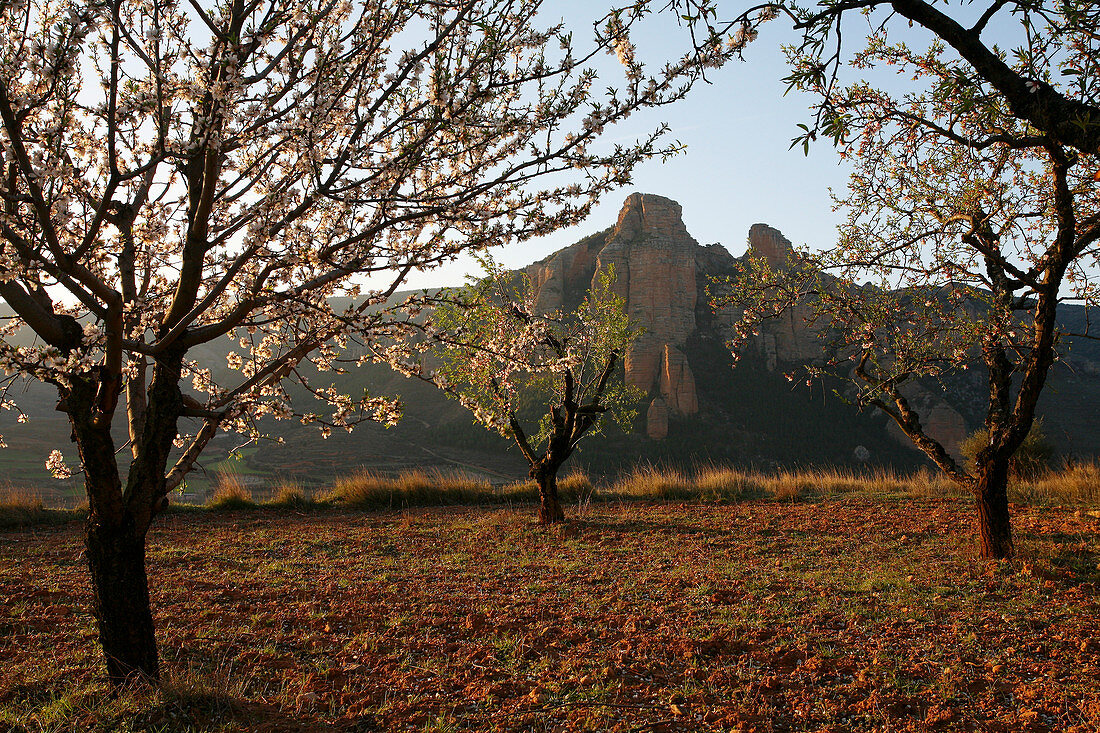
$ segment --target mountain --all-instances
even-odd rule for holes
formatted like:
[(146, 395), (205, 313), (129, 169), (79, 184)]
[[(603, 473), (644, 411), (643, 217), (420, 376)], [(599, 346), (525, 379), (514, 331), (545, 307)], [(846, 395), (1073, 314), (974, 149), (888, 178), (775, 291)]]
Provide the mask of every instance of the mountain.
[[(797, 309), (763, 327), (736, 366), (725, 345), (738, 314), (728, 310), (713, 313), (705, 298), (709, 278), (732, 273), (739, 259), (718, 244), (702, 246), (686, 231), (678, 202), (660, 196), (635, 193), (627, 198), (615, 224), (524, 268), (541, 309), (572, 308), (581, 303), (598, 269), (614, 264), (617, 288), (631, 317), (646, 330), (624, 357), (623, 377), (646, 395), (634, 430), (624, 434), (613, 426), (583, 444), (571, 463), (605, 476), (644, 462), (688, 467), (709, 462), (766, 468), (811, 464), (889, 466), (906, 471), (924, 463), (924, 459), (880, 412), (856, 410), (844, 400), (849, 384), (789, 382), (785, 375), (820, 355), (818, 340)], [(337, 379), (337, 386), (351, 393), (399, 395), (406, 406), (405, 419), (395, 428), (368, 425), (322, 440), (314, 429), (292, 422), (269, 422), (264, 429), (285, 442), (264, 441), (240, 447), (240, 438), (221, 434), (210, 447), (201, 471), (188, 480), (191, 488), (203, 489), (218, 471), (236, 471), (257, 487), (279, 477), (319, 485), (361, 468), (390, 472), (418, 467), (475, 472), (500, 481), (524, 477), (525, 463), (507, 441), (477, 426), (462, 408), (426, 384), (402, 378), (383, 366), (368, 366)], [(1100, 343), (1082, 339), (1070, 344), (1068, 356), (1054, 368), (1041, 404), (1047, 434), (1062, 453), (1087, 458), (1100, 454), (1100, 429), (1091, 421), (1100, 393)], [(55, 446), (74, 456), (63, 414), (53, 412), (54, 394), (42, 385), (31, 385), (18, 399), (32, 420), (18, 425), (12, 412), (0, 412), (0, 433), (12, 447), (0, 452), (5, 480), (18, 485), (57, 487), (44, 470), (45, 456)], [(929, 431), (953, 450), (963, 438), (981, 424), (985, 396), (982, 370), (970, 370), (945, 385), (929, 382), (914, 385), (909, 397), (921, 411)], [(748, 248), (777, 265), (786, 261), (792, 246), (777, 228), (755, 223), (748, 232)], [(1082, 308), (1062, 305), (1060, 313), (1067, 331), (1083, 331), (1087, 322)], [(209, 345), (204, 361), (223, 364), (225, 348)], [(70, 494), (80, 491), (77, 480), (64, 484)]]
[[(741, 461), (787, 464), (804, 460), (850, 463), (869, 453), (869, 461), (901, 467), (924, 459), (891, 420), (873, 410), (861, 415), (828, 390), (853, 395), (852, 386), (842, 383), (813, 388), (814, 395), (773, 378), (821, 357), (820, 341), (807, 322), (809, 307), (796, 307), (765, 324), (746, 346), (742, 360), (731, 370), (723, 344), (730, 339), (739, 313), (727, 308), (712, 313), (705, 294), (710, 278), (732, 273), (737, 262), (755, 254), (783, 268), (794, 248), (778, 229), (758, 222), (748, 230), (748, 252), (738, 259), (719, 245), (700, 246), (684, 228), (680, 205), (666, 197), (636, 193), (627, 198), (616, 225), (525, 268), (543, 307), (575, 306), (590, 285), (596, 270), (606, 264), (615, 264), (620, 294), (626, 299), (629, 314), (647, 330), (626, 356), (626, 380), (648, 393), (643, 430), (653, 441), (673, 437), (671, 430), (706, 436), (722, 425), (741, 442), (741, 450), (723, 448), (701, 439), (685, 457), (696, 450)], [(1100, 392), (1100, 343), (1089, 338), (1063, 338), (1064, 357), (1052, 370), (1040, 407), (1046, 433), (1062, 454), (1086, 458), (1100, 454), (1100, 432), (1091, 422)], [(951, 378), (945, 386), (928, 379), (907, 386), (907, 396), (922, 416), (926, 430), (957, 455), (958, 446), (984, 419), (985, 399), (984, 369), (975, 369)], [(1083, 333), (1088, 326), (1084, 308), (1062, 304), (1059, 315), (1066, 333)], [(758, 410), (752, 403), (762, 398), (770, 409)]]
[[(635, 193), (626, 199), (616, 226), (526, 267), (540, 308), (572, 307), (582, 299), (597, 271), (608, 265), (615, 266), (617, 289), (626, 302), (630, 317), (646, 330), (625, 356), (625, 380), (648, 394), (643, 427), (648, 438), (659, 440), (668, 437), (670, 419), (680, 419), (680, 429), (693, 432), (699, 420), (728, 422), (731, 431), (752, 430), (741, 414), (743, 405), (729, 403), (726, 384), (719, 378), (709, 379), (701, 396), (693, 368), (720, 372), (726, 361), (722, 345), (729, 339), (739, 314), (728, 308), (713, 314), (707, 301), (706, 286), (711, 278), (733, 273), (737, 260), (721, 245), (700, 246), (684, 228), (680, 205), (669, 198)], [(804, 323), (808, 312), (797, 308), (768, 323), (748, 346), (750, 366), (740, 367), (746, 374), (762, 366), (767, 375), (820, 356), (820, 347), (814, 332)], [(748, 232), (748, 249), (774, 266), (783, 266), (792, 251), (791, 243), (779, 231), (765, 224), (754, 224)], [(965, 420), (942, 399), (930, 406), (932, 432), (954, 446), (968, 434)], [(806, 416), (809, 425), (817, 422), (818, 410), (814, 404), (802, 405), (796, 400), (785, 407)], [(775, 387), (758, 374), (759, 387), (775, 395)]]

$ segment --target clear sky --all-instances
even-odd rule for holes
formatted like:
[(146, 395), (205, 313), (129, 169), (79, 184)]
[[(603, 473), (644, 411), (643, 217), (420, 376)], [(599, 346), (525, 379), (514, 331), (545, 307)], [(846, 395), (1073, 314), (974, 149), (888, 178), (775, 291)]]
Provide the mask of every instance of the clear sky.
[[(827, 188), (843, 189), (848, 177), (829, 143), (819, 143), (806, 158), (801, 149), (787, 150), (798, 130), (795, 125), (806, 120), (811, 99), (793, 92), (786, 96), (782, 79), (788, 72), (780, 45), (796, 39), (788, 24), (777, 20), (765, 25), (759, 38), (746, 50), (746, 60), (707, 73), (712, 83), (698, 85), (685, 100), (674, 105), (637, 114), (625, 125), (610, 131), (610, 139), (632, 140), (666, 121), (673, 127), (668, 139), (686, 143), (688, 151), (664, 163), (654, 159), (637, 167), (631, 185), (607, 196), (583, 224), (540, 240), (505, 247), (493, 255), (509, 268), (520, 267), (613, 224), (624, 199), (634, 191), (663, 195), (680, 202), (687, 229), (702, 245), (719, 242), (736, 255), (743, 253), (748, 229), (753, 223), (764, 222), (781, 230), (796, 245), (824, 246), (833, 238), (839, 214), (833, 212)], [(650, 20), (636, 39), (640, 57), (650, 60), (682, 54), (686, 40), (668, 15)], [(578, 42), (591, 34), (591, 19), (597, 15), (593, 3), (580, 0), (551, 0), (545, 13), (548, 23), (556, 12), (575, 31)], [(418, 276), (409, 283), (415, 287), (460, 284), (464, 273), (477, 268), (468, 261)], [(608, 83), (621, 81), (621, 67), (609, 56), (607, 63)]]

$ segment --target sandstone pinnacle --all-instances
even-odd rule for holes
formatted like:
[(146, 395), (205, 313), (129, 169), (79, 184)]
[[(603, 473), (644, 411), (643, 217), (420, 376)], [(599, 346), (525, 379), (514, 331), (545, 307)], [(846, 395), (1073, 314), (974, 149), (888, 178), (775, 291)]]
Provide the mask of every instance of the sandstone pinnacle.
[(749, 247), (751, 251), (763, 256), (770, 266), (778, 268), (784, 267), (793, 251), (791, 243), (779, 230), (762, 223), (756, 223), (750, 228), (748, 238)]

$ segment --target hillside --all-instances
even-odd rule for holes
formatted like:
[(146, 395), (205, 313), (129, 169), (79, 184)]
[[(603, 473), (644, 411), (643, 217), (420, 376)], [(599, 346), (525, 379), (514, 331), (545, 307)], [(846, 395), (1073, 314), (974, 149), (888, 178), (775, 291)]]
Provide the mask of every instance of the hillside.
[[(711, 313), (704, 294), (708, 278), (731, 272), (737, 259), (719, 244), (699, 245), (686, 230), (678, 203), (661, 196), (634, 194), (627, 198), (616, 224), (526, 267), (541, 308), (573, 307), (581, 301), (598, 267), (615, 264), (618, 288), (632, 317), (646, 330), (624, 359), (623, 376), (646, 394), (634, 431), (626, 435), (614, 428), (584, 444), (572, 462), (598, 475), (614, 473), (640, 461), (688, 466), (711, 462), (763, 468), (811, 464), (888, 466), (905, 470), (919, 466), (924, 460), (877, 412), (861, 413), (833, 393), (845, 385), (790, 383), (783, 375), (818, 354), (816, 340), (797, 312), (766, 326), (735, 367), (724, 345), (735, 313)], [(240, 447), (240, 437), (222, 434), (213, 442), (201, 472), (188, 481), (192, 490), (204, 488), (218, 471), (236, 471), (256, 486), (284, 477), (312, 486), (361, 468), (389, 472), (418, 467), (471, 471), (501, 482), (525, 476), (525, 463), (506, 441), (479, 428), (462, 409), (429, 386), (403, 378), (380, 366), (369, 366), (341, 378), (337, 384), (347, 391), (401, 396), (406, 411), (403, 423), (389, 430), (372, 424), (322, 440), (314, 429), (291, 422), (271, 423), (264, 428), (286, 442), (265, 441)], [(1047, 432), (1061, 453), (1089, 458), (1100, 454), (1100, 429), (1091, 421), (1100, 393), (1100, 344), (1081, 339), (1055, 368), (1041, 405)], [(32, 383), (17, 399), (32, 420), (18, 425), (13, 412), (0, 412), (0, 432), (11, 447), (0, 453), (5, 479), (16, 485), (62, 489), (43, 469), (46, 455), (57, 446), (73, 457), (65, 417), (55, 411), (53, 390)], [(912, 394), (933, 433), (953, 447), (980, 424), (985, 399), (980, 370), (973, 370), (949, 385), (922, 384)], [(776, 263), (785, 260), (791, 246), (778, 229), (756, 223), (748, 233), (748, 247)], [(1080, 307), (1062, 306), (1067, 331), (1083, 331), (1086, 316)], [(225, 363), (211, 345), (207, 363)], [(75, 478), (62, 486), (74, 495), (80, 488)]]

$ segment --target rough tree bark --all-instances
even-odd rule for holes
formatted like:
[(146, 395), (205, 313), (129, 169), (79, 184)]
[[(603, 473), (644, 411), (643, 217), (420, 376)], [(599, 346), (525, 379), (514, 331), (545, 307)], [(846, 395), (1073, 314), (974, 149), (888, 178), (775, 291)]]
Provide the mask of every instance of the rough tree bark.
[(981, 463), (977, 468), (977, 480), (974, 486), (974, 491), (978, 512), (978, 528), (980, 540), (980, 554), (983, 559), (1009, 559), (1015, 555), (1007, 495), (1010, 457), (994, 456)]
[(159, 680), (159, 665), (146, 566), (146, 537), (153, 518), (166, 506), (165, 470), (182, 405), (179, 382), (182, 359), (177, 352), (156, 362), (142, 431), (134, 445), (134, 457), (124, 491), (119, 471), (111, 429), (118, 385), (104, 369), (60, 387), (60, 409), (68, 414), (81, 459), (90, 506), (84, 542), (93, 590), (92, 612), (95, 618), (110, 681), (117, 685), (137, 679)]
[(89, 504), (89, 512), (84, 536), (87, 561), (91, 575), (93, 597), (92, 607), (110, 681), (119, 684), (138, 678), (154, 680), (159, 677), (159, 667), (145, 563), (145, 538), (148, 524), (137, 518), (127, 505), (116, 462), (110, 422), (99, 409), (97, 395), (102, 393), (102, 381), (93, 378), (75, 381), (61, 391), (60, 409), (68, 413), (83, 467)]
[(93, 596), (92, 610), (97, 622), (99, 639), (105, 657), (109, 681), (116, 684), (139, 679), (155, 680), (159, 678), (159, 665), (146, 571), (145, 533), (139, 531), (132, 516), (127, 511), (121, 524), (103, 522), (99, 517), (90, 516), (85, 535), (85, 543), (92, 582)]
[(565, 518), (563, 510), (559, 501), (556, 476), (560, 466), (552, 466), (540, 464), (531, 468), (531, 476), (538, 484), (540, 499), (540, 505), (538, 521), (540, 525), (547, 525), (564, 522)]

